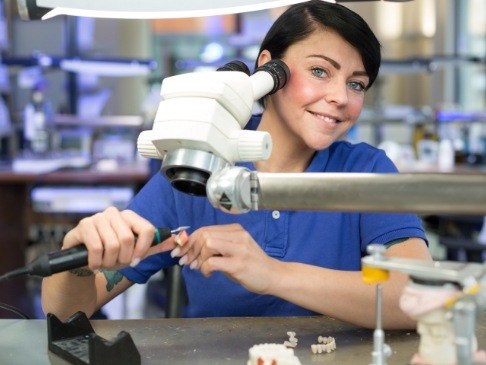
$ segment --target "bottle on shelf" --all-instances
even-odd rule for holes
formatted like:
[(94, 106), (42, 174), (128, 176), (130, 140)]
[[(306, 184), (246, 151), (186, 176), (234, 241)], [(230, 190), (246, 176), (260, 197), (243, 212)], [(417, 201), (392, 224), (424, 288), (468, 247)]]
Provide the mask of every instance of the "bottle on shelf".
[(443, 139), (439, 142), (438, 155), (438, 167), (439, 171), (445, 172), (449, 172), (454, 169), (455, 161), (455, 150), (452, 141), (449, 139)]
[(51, 148), (51, 138), (52, 132), (49, 106), (44, 97), (44, 94), (41, 88), (37, 87), (32, 92), (30, 101), (26, 106), (24, 110), (24, 150), (39, 156), (43, 156), (49, 153)]

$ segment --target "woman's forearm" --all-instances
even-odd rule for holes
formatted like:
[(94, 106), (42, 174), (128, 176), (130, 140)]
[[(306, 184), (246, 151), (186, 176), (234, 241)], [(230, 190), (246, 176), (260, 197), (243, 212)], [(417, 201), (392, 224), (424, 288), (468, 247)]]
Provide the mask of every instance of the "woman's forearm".
[[(327, 315), (362, 327), (373, 328), (375, 324), (375, 286), (364, 284), (361, 272), (341, 271), (328, 269), (297, 263), (287, 263), (279, 262), (277, 271), (280, 277), (279, 284), (271, 285), (271, 294), (313, 311)], [(407, 281), (407, 276), (395, 273), (391, 273), (390, 280), (383, 284), (383, 327), (388, 328), (414, 328), (416, 323), (399, 309), (399, 299), (402, 290)]]
[[(364, 284), (361, 271), (344, 271), (334, 270), (298, 263), (287, 263), (274, 260), (270, 273), (272, 277), (267, 294), (275, 295), (305, 308), (337, 318), (358, 325), (373, 328), (375, 323), (376, 286)], [(399, 272), (392, 271), (388, 280), (383, 283), (383, 303), (382, 318), (384, 328), (393, 329), (415, 328), (415, 323), (399, 308), (399, 301), (405, 286), (409, 279), (407, 275)], [(431, 256), (425, 244), (421, 239), (412, 238), (399, 244), (394, 245), (387, 249), (385, 254), (390, 257), (413, 258), (423, 260), (431, 260)]]
[(43, 279), (42, 284), (42, 307), (45, 314), (50, 313), (54, 314), (61, 320), (65, 320), (78, 311), (84, 312), (88, 317), (92, 315), (96, 309), (97, 298), (96, 291), (96, 275), (92, 274), (88, 276), (80, 276), (67, 272), (62, 272)]

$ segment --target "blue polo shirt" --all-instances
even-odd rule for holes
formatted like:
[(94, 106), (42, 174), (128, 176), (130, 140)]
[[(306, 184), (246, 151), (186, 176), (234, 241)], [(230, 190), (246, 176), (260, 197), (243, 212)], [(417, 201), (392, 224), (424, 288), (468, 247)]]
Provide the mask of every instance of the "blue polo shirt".
[[(212, 207), (207, 198), (188, 195), (175, 190), (161, 174), (156, 174), (141, 190), (128, 207), (150, 221), (155, 226), (191, 226), (189, 233), (200, 227), (219, 224), (239, 223), (245, 228), (268, 255), (283, 261), (304, 263), (338, 270), (357, 271), (361, 270), (361, 259), (366, 253), (366, 246), (373, 243), (385, 244), (401, 238), (418, 237), (426, 239), (421, 221), (415, 214), (335, 212), (281, 211), (253, 211), (239, 215), (229, 214)], [(188, 305), (184, 311), (186, 317), (241, 316), (285, 316), (314, 315), (315, 313), (274, 296), (255, 294), (217, 272), (207, 279), (197, 270), (192, 270), (185, 266), (182, 270), (188, 297)], [(335, 172), (396, 173), (397, 169), (383, 151), (364, 143), (354, 144), (339, 140), (326, 149), (316, 153), (306, 172)], [(147, 257), (137, 267), (121, 269), (122, 274), (135, 283), (144, 283), (154, 274), (163, 268), (177, 264), (177, 260), (170, 257), (168, 252)], [(259, 122), (260, 117), (253, 117), (246, 129), (255, 129)], [(253, 163), (239, 164), (254, 170)]]

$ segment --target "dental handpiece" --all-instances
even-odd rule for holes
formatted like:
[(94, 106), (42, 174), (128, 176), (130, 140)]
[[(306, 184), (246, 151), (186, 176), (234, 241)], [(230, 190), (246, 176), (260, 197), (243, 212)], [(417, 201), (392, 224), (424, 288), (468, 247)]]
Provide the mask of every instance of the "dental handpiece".
[[(68, 249), (48, 253), (40, 255), (26, 266), (9, 272), (1, 276), (0, 277), (0, 282), (24, 275), (31, 275), (45, 277), (61, 272), (78, 268), (88, 265), (88, 251), (85, 245), (78, 245)], [(162, 228), (156, 228), (153, 241), (152, 246), (158, 244), (171, 237), (172, 234), (178, 233), (189, 228), (188, 226), (183, 226), (172, 230), (166, 227)]]

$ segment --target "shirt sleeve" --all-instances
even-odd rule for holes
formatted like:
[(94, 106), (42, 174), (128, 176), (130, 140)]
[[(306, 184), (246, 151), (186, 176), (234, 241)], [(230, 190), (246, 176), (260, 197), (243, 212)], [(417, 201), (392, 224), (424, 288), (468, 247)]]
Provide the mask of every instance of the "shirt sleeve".
[[(427, 240), (421, 219), (416, 214), (400, 213), (362, 213), (360, 221), (361, 238), (362, 246), (362, 252), (366, 254), (366, 246), (373, 243), (386, 244), (401, 239), (413, 237), (422, 238), (427, 244)], [(368, 171), (374, 173), (398, 173), (398, 170), (391, 160), (386, 155), (384, 151), (376, 149), (369, 162)]]
[(167, 267), (172, 266), (176, 263), (176, 260), (171, 257), (169, 252), (164, 253), (152, 255), (143, 260), (135, 267), (128, 267), (118, 270), (123, 275), (129, 280), (135, 283), (142, 284), (146, 283), (150, 278), (151, 276), (155, 274), (162, 269)]

